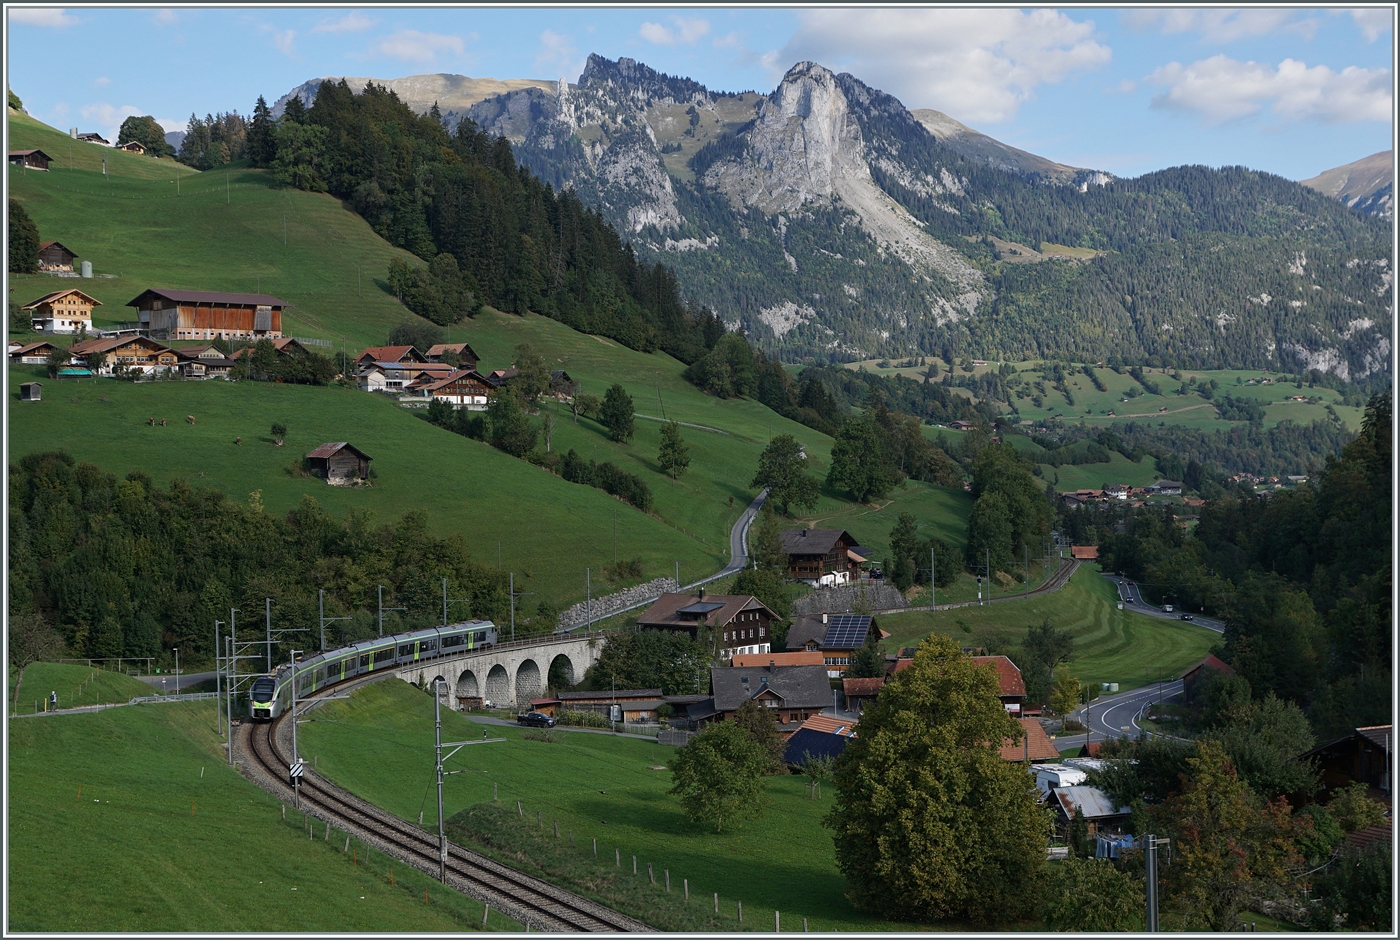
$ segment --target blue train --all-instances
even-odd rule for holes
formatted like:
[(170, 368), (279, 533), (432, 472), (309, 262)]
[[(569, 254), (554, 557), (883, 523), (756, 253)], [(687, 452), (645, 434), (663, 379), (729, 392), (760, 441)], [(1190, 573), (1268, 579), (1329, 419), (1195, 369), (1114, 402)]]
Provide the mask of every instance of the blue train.
[[(300, 700), (327, 686), (353, 677), (381, 670), (496, 645), (498, 632), (492, 621), (474, 620), (450, 625), (368, 640), (301, 659), (295, 665), (296, 694)], [(271, 721), (290, 706), (293, 665), (286, 664), (279, 667), (274, 675), (256, 678), (251, 688), (249, 714), (253, 721)]]

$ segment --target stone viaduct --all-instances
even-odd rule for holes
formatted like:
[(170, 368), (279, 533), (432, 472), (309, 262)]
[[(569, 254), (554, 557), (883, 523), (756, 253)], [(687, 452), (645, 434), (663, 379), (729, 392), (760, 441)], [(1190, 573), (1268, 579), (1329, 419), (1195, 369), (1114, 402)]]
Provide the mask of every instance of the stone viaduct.
[(455, 703), (462, 697), (482, 697), (497, 706), (526, 707), (531, 699), (544, 695), (551, 670), (559, 670), (560, 685), (570, 686), (582, 680), (585, 671), (597, 660), (607, 633), (564, 635), (505, 643), (487, 648), (398, 667), (394, 672), (406, 681), (428, 687), (439, 677), (447, 682), (449, 701)]

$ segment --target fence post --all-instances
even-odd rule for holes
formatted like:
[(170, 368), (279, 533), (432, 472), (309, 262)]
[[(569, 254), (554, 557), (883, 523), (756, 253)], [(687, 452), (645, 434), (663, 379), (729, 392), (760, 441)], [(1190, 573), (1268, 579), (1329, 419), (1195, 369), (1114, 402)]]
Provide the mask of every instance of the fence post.
[(484, 927), (487, 923), (487, 919), (489, 915), (489, 904), (486, 904), (484, 910), (482, 924)]
[(593, 857), (596, 859), (598, 855), (597, 850), (597, 844), (596, 837), (592, 838), (592, 843)]
[(780, 916), (779, 911), (775, 910), (775, 932), (780, 932)]
[(718, 914), (718, 896), (717, 891), (714, 895), (714, 910), (715, 914)]
[(742, 901), (737, 901), (737, 913), (738, 921), (742, 924)]
[(498, 801), (498, 783), (493, 781), (493, 802)]
[(669, 885), (669, 869), (664, 870), (665, 878), (665, 890), (669, 893), (670, 888)]
[(517, 807), (519, 815), (523, 818), (523, 809), (520, 801), (517, 799)]
[(632, 872), (635, 876), (637, 873), (637, 858), (635, 854), (632, 857)]
[(557, 840), (559, 835), (558, 823), (557, 819), (554, 819), (553, 824), (553, 828), (554, 836)]
[(615, 866), (620, 868), (620, 849), (615, 849)]
[(803, 932), (807, 932), (808, 930), (807, 922), (807, 918), (804, 916), (802, 920), (803, 926)]
[(649, 879), (649, 883), (654, 884), (655, 882), (654, 877), (654, 873), (652, 863), (649, 862), (647, 866), (648, 870)]

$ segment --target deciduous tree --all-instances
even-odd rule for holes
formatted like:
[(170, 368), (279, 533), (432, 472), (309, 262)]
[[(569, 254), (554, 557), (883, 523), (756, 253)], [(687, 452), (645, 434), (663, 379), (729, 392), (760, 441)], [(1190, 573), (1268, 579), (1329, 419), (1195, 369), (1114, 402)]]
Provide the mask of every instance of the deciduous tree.
[(733, 821), (744, 812), (755, 813), (761, 810), (763, 794), (762, 777), (768, 765), (768, 758), (763, 749), (744, 728), (730, 721), (713, 723), (681, 748), (668, 764), (674, 782), (669, 793), (678, 797), (688, 817), (694, 822), (714, 822), (717, 831), (723, 831), (725, 820)]
[(787, 515), (791, 506), (810, 509), (815, 507), (820, 491), (818, 482), (805, 471), (806, 456), (803, 447), (792, 435), (784, 434), (774, 437), (761, 454), (757, 471), (750, 485), (759, 488), (768, 487), (769, 499), (780, 507), (783, 514)]
[(835, 779), (838, 801), (823, 823), (834, 831), (837, 863), (847, 880), (847, 896), (861, 909), (906, 919), (933, 920), (964, 918), (983, 924), (1010, 921), (1026, 912), (1034, 897), (1033, 887), (1043, 867), (1049, 825), (1022, 766), (1000, 758), (999, 745), (1008, 738), (1018, 742), (1024, 731), (1002, 708), (996, 675), (975, 665), (950, 638), (934, 635), (921, 644), (910, 667), (887, 685), (862, 717), (860, 730), (838, 760)]
[(599, 421), (608, 429), (610, 439), (616, 442), (626, 442), (632, 439), (635, 429), (633, 401), (620, 384), (614, 383), (606, 392), (598, 414)]
[[(29, 274), (38, 270), (38, 255), (40, 247), (40, 240), (37, 227), (18, 200), (10, 196), (8, 203), (9, 210), (8, 251), (7, 267), (10, 273)], [(26, 321), (24, 327), (26, 333), (29, 329), (30, 323)]]
[(1053, 870), (1046, 887), (1045, 925), (1051, 930), (1102, 933), (1141, 931), (1145, 929), (1145, 896), (1143, 883), (1111, 863), (1103, 860), (1069, 858)]
[(857, 502), (869, 502), (885, 495), (894, 481), (884, 466), (885, 445), (880, 430), (872, 419), (868, 416), (847, 420), (837, 434), (831, 450), (831, 463), (826, 480), (827, 485), (834, 489), (845, 489)]

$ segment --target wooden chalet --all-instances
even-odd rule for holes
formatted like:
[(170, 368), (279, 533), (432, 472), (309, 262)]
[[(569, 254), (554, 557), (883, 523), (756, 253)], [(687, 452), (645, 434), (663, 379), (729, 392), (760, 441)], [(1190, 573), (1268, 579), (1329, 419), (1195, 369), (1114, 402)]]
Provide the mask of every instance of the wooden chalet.
[(57, 241), (50, 241), (41, 243), (38, 255), (38, 263), (40, 272), (74, 272), (77, 258), (76, 254)]
[(41, 401), (42, 382), (28, 382), (26, 383), (21, 383), (19, 389), (19, 395), (20, 401)]
[(12, 165), (33, 169), (47, 171), (53, 158), (41, 150), (37, 149), (8, 151), (8, 162)]
[(347, 442), (325, 443), (305, 456), (307, 468), (313, 474), (322, 478), (330, 485), (352, 485), (368, 479), (370, 457), (362, 451)]
[[(21, 309), (30, 311), (33, 331), (54, 334), (76, 334), (92, 328), (92, 312), (101, 302), (77, 289), (68, 289), (49, 293), (25, 305)], [(49, 245), (58, 245), (52, 241)], [(71, 271), (71, 259), (68, 266)]]
[(361, 367), (357, 382), (359, 389), (367, 391), (404, 392), (416, 392), (435, 382), (448, 377), (455, 371), (448, 364), (406, 361), (402, 362), (371, 362)]
[(787, 740), (783, 761), (790, 767), (796, 769), (809, 760), (824, 758), (834, 759), (840, 756), (849, 741), (856, 736), (858, 722), (819, 714), (810, 717), (799, 725)]
[(173, 347), (179, 361), (179, 369), (185, 377), (194, 379), (227, 377), (235, 363), (232, 358), (227, 357), (218, 347), (212, 344), (197, 344)]
[(368, 347), (356, 357), (356, 363), (362, 365), (373, 363), (425, 363), (430, 361), (411, 345)]
[(144, 154), (148, 151), (144, 145), (137, 141), (129, 141), (118, 145), (116, 149), (138, 154)]
[(1212, 673), (1223, 675), (1234, 675), (1235, 671), (1231, 666), (1216, 657), (1212, 654), (1208, 654), (1205, 658), (1185, 671), (1182, 675), (1181, 680), (1183, 684), (1183, 696), (1186, 704), (1195, 704), (1199, 699), (1201, 682)]
[(711, 668), (711, 684), (716, 714), (719, 720), (728, 720), (746, 700), (751, 700), (771, 711), (783, 735), (791, 735), (801, 724), (833, 704), (834, 695), (824, 668), (820, 666), (778, 666), (746, 667), (717, 666)]
[(119, 367), (128, 372), (135, 371), (150, 374), (170, 371), (178, 368), (179, 357), (170, 347), (144, 336), (133, 336), (101, 338), (80, 341), (69, 348), (73, 357), (87, 362), (88, 368), (97, 374), (110, 375)]
[(286, 302), (269, 295), (162, 289), (148, 289), (125, 305), (137, 308), (140, 325), (152, 336), (172, 340), (257, 339), (281, 337), (281, 318)]
[(53, 343), (46, 341), (32, 343), (18, 346), (9, 352), (10, 362), (17, 364), (46, 364), (49, 356), (53, 350), (59, 348)]
[(468, 344), (464, 343), (452, 343), (436, 344), (427, 349), (426, 360), (434, 362), (442, 362), (444, 356), (452, 355), (456, 357), (458, 368), (475, 370), (481, 358)]
[(1073, 545), (1071, 548), (1071, 558), (1077, 561), (1094, 561), (1098, 560), (1099, 550), (1098, 546), (1093, 545), (1085, 546)]
[(689, 633), (693, 637), (697, 637), (703, 627), (715, 631), (720, 656), (725, 659), (737, 654), (771, 653), (771, 623), (780, 618), (753, 595), (707, 595), (702, 587), (698, 594), (664, 593), (639, 617), (638, 626), (644, 629), (662, 629)]
[(80, 141), (91, 142), (106, 146), (110, 146), (110, 142), (98, 133), (94, 132), (85, 133), (79, 134), (76, 139)]
[(464, 368), (455, 371), (445, 378), (439, 379), (422, 387), (422, 392), (432, 398), (452, 405), (456, 408), (466, 408), (470, 410), (484, 410), (494, 387), (473, 368)]
[(630, 723), (655, 723), (659, 717), (658, 710), (665, 701), (661, 688), (646, 689), (604, 690), (589, 692), (560, 692), (555, 700), (559, 710), (582, 711), (608, 716), (617, 715), (614, 720)]
[(571, 401), (580, 385), (565, 370), (555, 370), (551, 373), (549, 394), (557, 400), (562, 401)]
[(1321, 772), (1322, 793), (1318, 797), (1328, 801), (1336, 791), (1359, 782), (1368, 786), (1368, 796), (1390, 806), (1392, 802), (1393, 753), (1395, 748), (1392, 726), (1390, 724), (1357, 728), (1344, 736), (1323, 744), (1299, 756), (1298, 760), (1312, 760)]
[(856, 551), (859, 546), (854, 537), (844, 530), (818, 529), (791, 529), (782, 531), (783, 551), (788, 555), (788, 577), (818, 586), (840, 584), (859, 579), (861, 565), (868, 559)]

